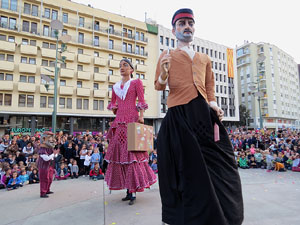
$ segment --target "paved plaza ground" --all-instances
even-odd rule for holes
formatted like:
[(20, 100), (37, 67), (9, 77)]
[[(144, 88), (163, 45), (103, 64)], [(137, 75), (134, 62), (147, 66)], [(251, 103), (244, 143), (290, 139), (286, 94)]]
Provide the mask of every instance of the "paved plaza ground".
[[(10, 191), (0, 190), (0, 225), (70, 225), (161, 225), (161, 206), (159, 194), (158, 185), (154, 185), (151, 189), (137, 195), (137, 200), (135, 205), (129, 207), (128, 202), (122, 202), (121, 199), (125, 195), (125, 191), (113, 191), (111, 194), (102, 181), (92, 181), (85, 177), (81, 177), (77, 179), (61, 181), (54, 181), (52, 185), (52, 189), (55, 193), (47, 199), (43, 199), (39, 198), (39, 185), (28, 185), (16, 190)], [(264, 170), (259, 169), (239, 170), (242, 179), (245, 213), (245, 219), (243, 225), (299, 225), (300, 221), (300, 173), (290, 172), (272, 172), (268, 173)]]

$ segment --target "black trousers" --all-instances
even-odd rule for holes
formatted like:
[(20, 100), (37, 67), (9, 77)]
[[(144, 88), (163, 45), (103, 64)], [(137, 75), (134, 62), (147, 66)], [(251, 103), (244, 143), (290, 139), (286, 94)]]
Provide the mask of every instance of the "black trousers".
[[(176, 106), (169, 109), (162, 123), (158, 136), (157, 151), (158, 149), (158, 163), (159, 183), (162, 206), (162, 219), (165, 223), (173, 225), (241, 225), (243, 220), (243, 203), (240, 179), (236, 164), (234, 158), (233, 149), (227, 133), (224, 127), (219, 120), (215, 112), (207, 103), (203, 97), (199, 94), (197, 98), (185, 105)], [(220, 134), (220, 141), (214, 142), (214, 125), (216, 122), (219, 126)]]

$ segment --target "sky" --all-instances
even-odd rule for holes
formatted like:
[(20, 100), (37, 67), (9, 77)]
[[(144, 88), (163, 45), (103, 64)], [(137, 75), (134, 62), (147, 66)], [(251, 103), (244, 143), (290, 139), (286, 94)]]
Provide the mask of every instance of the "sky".
[(149, 0), (145, 1), (141, 0), (112, 0), (108, 1), (98, 0), (71, 0), (85, 5), (90, 4), (95, 8), (97, 8), (141, 21), (145, 21), (145, 11), (147, 14), (147, 18), (151, 18), (163, 26), (171, 29), (171, 18), (176, 10), (182, 8), (190, 8), (193, 10), (195, 19), (195, 36), (207, 40), (233, 48), (242, 45), (245, 40), (256, 43), (259, 42), (264, 42), (276, 45), (278, 47), (294, 58), (295, 62), (300, 64), (300, 0), (208, 0)]

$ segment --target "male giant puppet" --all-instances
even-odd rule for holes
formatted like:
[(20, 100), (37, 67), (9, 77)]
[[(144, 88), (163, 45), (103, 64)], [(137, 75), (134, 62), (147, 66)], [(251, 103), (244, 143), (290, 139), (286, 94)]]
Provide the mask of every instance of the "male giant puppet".
[(173, 33), (179, 41), (176, 49), (169, 52), (165, 51), (160, 56), (156, 70), (155, 86), (156, 90), (164, 90), (168, 82), (170, 92), (168, 98), (168, 111), (161, 125), (157, 141), (159, 182), (162, 205), (162, 219), (164, 223), (175, 225), (241, 225), (243, 220), (243, 204), (240, 180), (233, 153), (233, 149), (225, 129), (221, 122), (224, 113), (218, 106), (215, 96), (215, 87), (211, 61), (207, 55), (195, 52), (190, 44), (192, 42), (195, 29), (193, 12), (189, 9), (181, 9), (176, 11), (172, 19)]
[(43, 135), (43, 141), (38, 150), (39, 158), (37, 164), (39, 170), (40, 188), (40, 197), (43, 198), (48, 198), (48, 194), (52, 194), (53, 192), (49, 190), (53, 179), (54, 167), (54, 158), (57, 153), (55, 149), (54, 151), (55, 143), (54, 135), (52, 132), (46, 131)]

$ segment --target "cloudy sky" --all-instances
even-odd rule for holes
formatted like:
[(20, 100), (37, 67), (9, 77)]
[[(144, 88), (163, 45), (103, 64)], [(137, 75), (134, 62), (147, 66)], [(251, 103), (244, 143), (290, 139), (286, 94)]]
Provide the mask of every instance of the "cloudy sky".
[(98, 8), (103, 10), (142, 21), (145, 21), (145, 12), (147, 13), (147, 17), (152, 19), (166, 27), (171, 28), (170, 22), (174, 12), (180, 8), (187, 7), (193, 9), (196, 23), (196, 36), (203, 39), (208, 40), (234, 48), (244, 43), (244, 39), (250, 42), (265, 42), (274, 44), (293, 57), (298, 64), (300, 64), (300, 21), (299, 17), (300, 9), (300, 4), (299, 0), (228, 0), (207, 0), (203, 1), (199, 0), (138, 0), (112, 0), (108, 1), (98, 0), (72, 0), (72, 1), (85, 4), (91, 4), (94, 8)]

